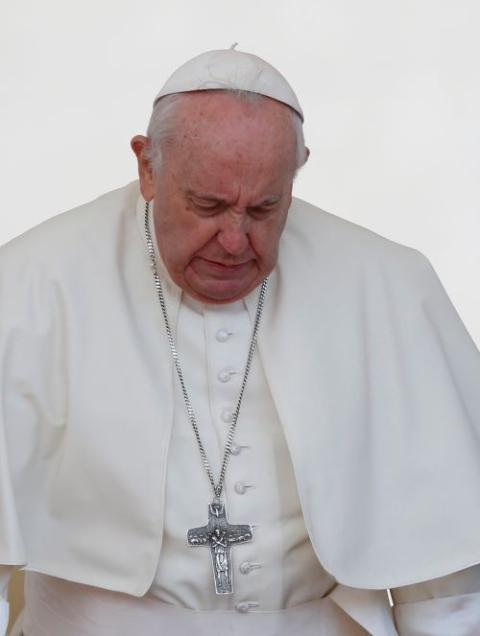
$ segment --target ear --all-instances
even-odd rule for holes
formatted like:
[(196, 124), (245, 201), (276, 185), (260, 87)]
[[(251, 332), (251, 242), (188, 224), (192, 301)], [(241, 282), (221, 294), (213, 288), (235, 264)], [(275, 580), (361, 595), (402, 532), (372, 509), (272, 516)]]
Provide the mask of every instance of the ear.
[(146, 201), (149, 201), (153, 199), (155, 192), (155, 176), (150, 157), (150, 153), (151, 143), (149, 138), (142, 135), (135, 135), (131, 141), (131, 147), (137, 158), (138, 166), (138, 171), (140, 183), (140, 188), (143, 196)]

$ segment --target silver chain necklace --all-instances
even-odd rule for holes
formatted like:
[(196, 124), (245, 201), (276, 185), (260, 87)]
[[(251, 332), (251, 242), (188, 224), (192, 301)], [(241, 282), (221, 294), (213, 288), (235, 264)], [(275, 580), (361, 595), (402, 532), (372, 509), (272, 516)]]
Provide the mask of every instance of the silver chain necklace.
[(226, 472), (230, 457), (240, 409), (256, 346), (257, 336), (264, 305), (268, 279), (263, 280), (260, 290), (256, 313), (242, 382), (236, 406), (227, 435), (219, 478), (217, 484), (200, 435), (196, 418), (185, 383), (177, 349), (170, 325), (162, 286), (158, 270), (154, 245), (150, 229), (149, 216), (149, 202), (145, 203), (144, 225), (148, 252), (156, 290), (164, 321), (166, 333), (181, 389), (189, 420), (192, 427), (204, 467), (213, 490), (214, 498), (209, 507), (209, 518), (206, 526), (191, 529), (186, 533), (189, 546), (209, 546), (214, 573), (216, 594), (228, 594), (233, 592), (232, 577), (232, 564), (230, 550), (233, 545), (251, 540), (253, 535), (251, 526), (247, 524), (239, 525), (229, 524), (226, 517), (225, 505), (220, 500), (223, 491)]

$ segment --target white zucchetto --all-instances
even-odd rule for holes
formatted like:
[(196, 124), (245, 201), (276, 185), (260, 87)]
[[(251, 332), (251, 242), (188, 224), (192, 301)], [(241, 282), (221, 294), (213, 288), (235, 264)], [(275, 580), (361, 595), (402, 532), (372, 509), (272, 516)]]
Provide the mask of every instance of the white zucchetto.
[(203, 53), (189, 60), (174, 71), (155, 98), (154, 106), (160, 98), (170, 94), (203, 90), (234, 89), (249, 91), (270, 97), (289, 106), (297, 112), (303, 121), (303, 112), (296, 95), (291, 86), (280, 72), (264, 60), (252, 54), (238, 51), (233, 48), (223, 50), (214, 50)]

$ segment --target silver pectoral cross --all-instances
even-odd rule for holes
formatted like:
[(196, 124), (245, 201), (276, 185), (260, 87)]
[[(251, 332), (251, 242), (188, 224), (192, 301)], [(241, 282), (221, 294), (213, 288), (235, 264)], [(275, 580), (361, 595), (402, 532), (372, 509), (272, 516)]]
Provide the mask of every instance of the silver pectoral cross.
[(232, 525), (228, 523), (224, 504), (216, 499), (209, 507), (209, 514), (208, 525), (188, 530), (187, 541), (190, 546), (206, 546), (210, 547), (210, 552), (214, 574), (216, 594), (229, 594), (233, 592), (232, 579), (232, 565), (230, 553), (231, 546), (249, 541), (253, 538), (251, 525)]

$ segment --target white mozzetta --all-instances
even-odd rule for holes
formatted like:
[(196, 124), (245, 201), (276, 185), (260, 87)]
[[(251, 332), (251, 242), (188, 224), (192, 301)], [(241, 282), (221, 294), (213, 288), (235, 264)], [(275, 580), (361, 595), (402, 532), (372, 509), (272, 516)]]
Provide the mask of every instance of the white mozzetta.
[[(395, 587), (439, 577), (479, 562), (480, 493), (479, 428), (480, 416), (480, 356), (427, 260), (420, 254), (295, 199), (281, 242), (279, 264), (272, 274), (258, 350), (291, 457), (306, 526), (321, 564), (341, 585), (361, 589)], [(173, 372), (143, 238), (143, 206), (136, 183), (42, 224), (0, 249), (0, 322), (2, 403), (0, 437), (0, 563), (28, 563), (28, 568), (58, 577), (139, 596), (145, 594), (154, 580), (164, 525), (167, 459), (174, 414)], [(178, 291), (166, 285), (172, 322), (176, 322), (180, 299)], [(256, 302), (245, 299), (252, 318)]]
[[(211, 634), (213, 624), (218, 629), (227, 628), (239, 636), (249, 636), (252, 632), (282, 636), (300, 633), (304, 636), (318, 636), (319, 625), (332, 636), (365, 636), (366, 631), (327, 596), (337, 584), (316, 559), (305, 528), (288, 451), (259, 356), (255, 355), (242, 407), (237, 436), (243, 451), (229, 466), (225, 486), (229, 520), (233, 523), (249, 521), (255, 525), (253, 541), (232, 550), (234, 594), (215, 595), (209, 550), (189, 547), (186, 542), (186, 528), (204, 523), (212, 496), (210, 483), (206, 477), (178, 385), (174, 383), (174, 420), (167, 464), (165, 524), (162, 547), (155, 577), (147, 596), (142, 599), (116, 594), (34, 573), (27, 574), (27, 608), (25, 619), (28, 636), (38, 633), (98, 636), (113, 632), (118, 636), (153, 633), (157, 624), (167, 633), (166, 625), (175, 622), (175, 634)], [(174, 331), (182, 367), (209, 459), (216, 475), (219, 468), (228, 427), (220, 414), (233, 408), (237, 399), (252, 327), (245, 305), (242, 301), (226, 306), (205, 306), (183, 294)], [(227, 364), (239, 371), (227, 385), (217, 379), (217, 370)], [(229, 324), (230, 339), (216, 339), (219, 324)], [(163, 284), (173, 285), (161, 266)], [(255, 614), (255, 620), (244, 620), (247, 613)]]

